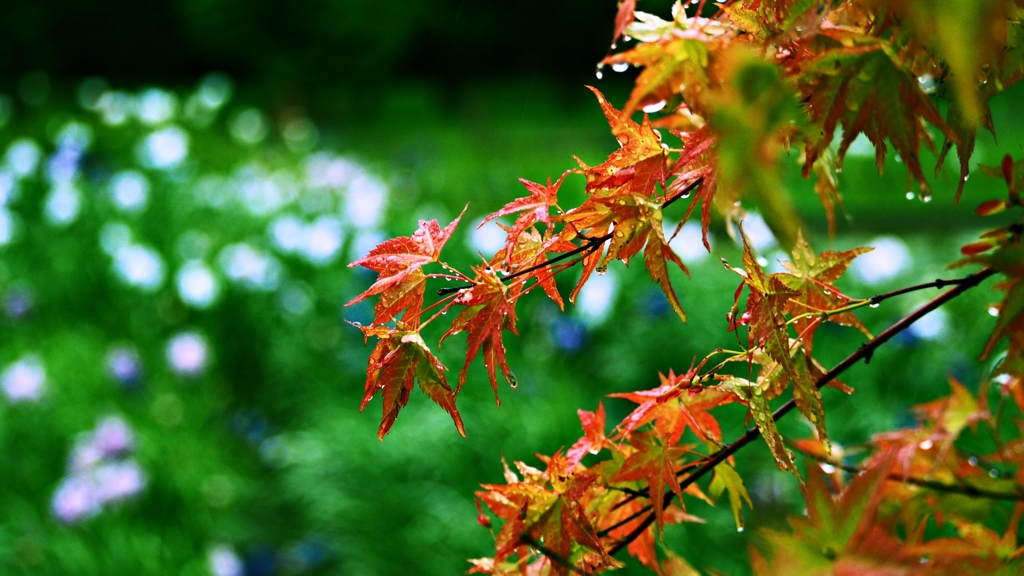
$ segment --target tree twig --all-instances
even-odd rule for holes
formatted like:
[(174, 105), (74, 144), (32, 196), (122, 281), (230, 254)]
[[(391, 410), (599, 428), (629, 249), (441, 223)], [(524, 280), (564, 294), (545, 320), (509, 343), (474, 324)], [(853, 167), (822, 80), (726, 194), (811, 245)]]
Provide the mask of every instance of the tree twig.
[[(945, 281), (956, 285), (902, 318), (880, 334), (863, 344), (854, 352), (817, 380), (815, 386), (820, 389), (860, 361), (869, 362), (874, 350), (908, 328), (916, 321), (950, 300), (954, 299), (996, 273), (992, 268), (985, 268), (955, 282)], [(694, 483), (736, 452), (760, 436), (758, 427), (751, 427), (739, 438), (711, 455), (706, 462), (678, 482), (681, 490)], [(611, 531), (643, 516), (639, 524), (628, 534), (609, 548), (608, 554), (613, 555), (629, 544), (647, 529), (655, 519), (649, 504), (635, 514), (618, 524), (613, 528), (600, 531), (598, 535), (602, 537), (607, 536)], [(796, 406), (795, 401), (791, 399), (773, 412), (772, 419), (777, 420), (792, 411)], [(674, 494), (670, 489), (665, 496), (665, 500), (670, 500)]]
[[(885, 479), (895, 482), (913, 485), (937, 492), (960, 494), (972, 497), (1011, 501), (1024, 501), (1024, 493), (1018, 492), (1003, 492), (985, 489), (967, 484), (951, 484), (909, 476), (905, 477), (898, 474), (889, 474)], [(853, 474), (861, 473), (864, 469), (857, 466), (848, 465), (815, 455), (802, 452), (804, 456)]]

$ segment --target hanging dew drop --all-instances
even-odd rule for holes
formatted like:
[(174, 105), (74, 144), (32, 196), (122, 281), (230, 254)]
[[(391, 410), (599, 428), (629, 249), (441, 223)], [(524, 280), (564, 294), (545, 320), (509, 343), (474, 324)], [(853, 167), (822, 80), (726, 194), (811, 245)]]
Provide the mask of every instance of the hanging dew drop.
[(740, 533), (744, 532), (746, 526), (740, 525), (737, 528), (737, 532), (741, 532)]
[(656, 113), (660, 111), (665, 107), (666, 103), (665, 100), (642, 107), (644, 112), (650, 114)]
[(511, 388), (516, 389), (518, 385), (518, 380), (514, 373), (510, 372), (507, 375), (507, 379)]
[(598, 80), (601, 80), (603, 77), (603, 73), (599, 70), (598, 70), (595, 75)]
[(922, 202), (927, 203), (931, 202), (932, 198), (932, 194), (931, 193), (926, 191), (923, 191), (919, 193), (919, 198)]
[(620, 62), (612, 65), (612, 70), (619, 73), (624, 72), (629, 69), (629, 64), (624, 62)]
[(908, 191), (906, 194), (906, 199), (909, 200), (913, 200), (915, 197), (914, 193), (912, 191)]
[(880, 303), (874, 302), (869, 305), (870, 308), (878, 308), (880, 305)]

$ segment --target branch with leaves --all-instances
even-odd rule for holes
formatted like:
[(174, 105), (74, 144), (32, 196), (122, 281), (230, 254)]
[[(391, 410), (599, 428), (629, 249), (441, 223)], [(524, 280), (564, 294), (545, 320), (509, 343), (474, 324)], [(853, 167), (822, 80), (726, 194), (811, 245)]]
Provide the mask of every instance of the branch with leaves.
[[(521, 180), (528, 192), (482, 220), (512, 219), (503, 250), (463, 273), (440, 255), (459, 222), (422, 221), (411, 236), (387, 240), (355, 263), (378, 273), (378, 279), (349, 305), (375, 296), (373, 322), (359, 328), (377, 343), (370, 356), (362, 408), (379, 395), (384, 403), (378, 437), (386, 436), (416, 385), (451, 416), (459, 433), (466, 433), (455, 401), (479, 355), (498, 401), (498, 372), (513, 388), (517, 381), (505, 358), (504, 334), (517, 332), (516, 304), (536, 288), (564, 309), (556, 276), (579, 265), (580, 275), (568, 297), (572, 303), (589, 280), (612, 264), (640, 258), (680, 320), (687, 319), (668, 272), (673, 266), (688, 274), (663, 225), (664, 210), (688, 199), (682, 221), (700, 220), (703, 246), (711, 251), (711, 225), (719, 225), (743, 245), (742, 264), (725, 266), (740, 278), (727, 319), (737, 350), (716, 350), (685, 372), (660, 375), (660, 387), (614, 395), (638, 406), (609, 431), (603, 407), (579, 413), (585, 435), (567, 449), (542, 458), (543, 470), (518, 461), (505, 468), (506, 485), (486, 485), (479, 494), (481, 524), (492, 525), (483, 505), (500, 521), (493, 557), (474, 560), (473, 572), (496, 574), (594, 573), (621, 565), (612, 555), (622, 549), (658, 574), (686, 573), (686, 560), (655, 546), (666, 525), (700, 520), (687, 511), (688, 499), (713, 503), (725, 494), (739, 527), (750, 500), (732, 457), (761, 437), (780, 467), (803, 485), (809, 515), (791, 521), (792, 534), (770, 533), (752, 561), (760, 573), (849, 572), (867, 565), (898, 573), (961, 573), (1021, 566), (1015, 531), (1024, 507), (1019, 505), (1001, 532), (966, 518), (955, 504), (936, 497), (940, 486), (967, 486), (959, 496), (1015, 494), (1024, 481), (1024, 255), (1022, 218), (963, 247), (957, 266), (981, 266), (980, 271), (956, 280), (939, 280), (865, 298), (851, 298), (835, 286), (854, 259), (871, 248), (815, 252), (805, 238), (782, 176), (783, 160), (792, 149), (804, 177), (812, 179), (833, 234), (836, 208), (843, 208), (836, 177), (850, 144), (863, 135), (874, 147), (879, 171), (891, 144), (907, 169), (908, 184), (927, 202), (932, 193), (919, 156), (922, 145), (934, 150), (933, 134), (943, 137), (936, 171), (955, 145), (959, 162), (958, 202), (980, 128), (995, 132), (988, 99), (1024, 77), (1024, 48), (1019, 45), (1024, 4), (1018, 0), (942, 1), (890, 0), (676, 2), (668, 19), (636, 10), (636, 0), (620, 0), (613, 37), (624, 46), (599, 64), (639, 69), (632, 92), (620, 110), (591, 88), (620, 147), (595, 167), (583, 163), (544, 184)], [(1004, 295), (983, 359), (1007, 341), (1006, 352), (976, 395), (951, 378), (949, 396), (916, 408), (917, 426), (874, 435), (869, 455), (851, 482), (837, 471), (826, 480), (816, 465), (803, 475), (787, 442), (814, 458), (841, 462), (825, 428), (824, 385), (851, 392), (837, 377), (924, 315), (995, 275)], [(931, 288), (949, 289), (874, 337), (855, 313), (901, 295)], [(780, 272), (764, 271), (740, 224), (754, 205), (790, 256)], [(867, 342), (829, 371), (817, 361), (815, 334), (827, 322), (863, 332)], [(437, 342), (466, 333), (466, 358), (454, 388), (423, 333), (450, 312), (450, 325)], [(1000, 166), (982, 170), (1007, 182), (1008, 196), (979, 205), (981, 217), (1018, 209), (1024, 168), (1007, 157)], [(984, 461), (1015, 471), (1016, 479), (989, 476), (960, 451), (957, 442), (983, 429), (990, 444)], [(714, 409), (731, 402), (745, 406), (754, 426), (726, 445)], [(796, 409), (813, 425), (813, 439), (784, 440), (775, 421)], [(583, 177), (585, 198), (577, 207), (563, 206), (557, 195), (570, 174)], [(437, 290), (438, 300), (425, 307), (426, 284), (434, 279), (458, 282)], [(924, 529), (933, 521), (949, 529), (940, 538)], [(786, 394), (791, 398), (772, 411), (770, 402)]]

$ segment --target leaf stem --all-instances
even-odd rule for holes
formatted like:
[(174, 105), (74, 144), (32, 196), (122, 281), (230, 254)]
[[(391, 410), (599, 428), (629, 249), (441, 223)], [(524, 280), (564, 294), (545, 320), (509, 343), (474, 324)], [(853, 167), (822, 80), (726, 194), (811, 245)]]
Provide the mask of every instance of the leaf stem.
[[(916, 321), (950, 300), (954, 299), (996, 273), (992, 268), (985, 268), (977, 272), (954, 281), (941, 281), (944, 285), (955, 285), (954, 287), (929, 301), (892, 325), (880, 334), (863, 344), (855, 351), (817, 380), (815, 386), (820, 389), (862, 360), (869, 362), (874, 350), (908, 328)], [(761, 433), (756, 426), (750, 428), (736, 440), (711, 455), (707, 461), (679, 482), (680, 489), (684, 490), (742, 448), (754, 441)], [(609, 548), (608, 554), (612, 556), (641, 535), (654, 522), (654, 515), (649, 504), (635, 514), (619, 523), (613, 528), (600, 531), (598, 535), (602, 537), (608, 535), (611, 531), (643, 516), (639, 524), (628, 534)], [(773, 412), (772, 419), (777, 420), (795, 409), (796, 403), (791, 399)], [(904, 289), (881, 295), (886, 298), (913, 290)], [(666, 500), (671, 499), (674, 493), (670, 489), (665, 496)], [(937, 288), (938, 281), (929, 284)]]
[[(567, 259), (582, 253), (590, 251), (606, 241), (612, 238), (612, 234), (610, 233), (599, 237), (587, 238), (585, 242), (573, 250), (558, 255), (543, 262), (515, 272), (502, 278), (502, 282), (511, 282), (517, 278), (543, 268)], [(438, 296), (445, 296), (466, 288), (472, 288), (475, 284), (468, 284), (466, 285), (456, 286), (443, 288), (438, 290)]]

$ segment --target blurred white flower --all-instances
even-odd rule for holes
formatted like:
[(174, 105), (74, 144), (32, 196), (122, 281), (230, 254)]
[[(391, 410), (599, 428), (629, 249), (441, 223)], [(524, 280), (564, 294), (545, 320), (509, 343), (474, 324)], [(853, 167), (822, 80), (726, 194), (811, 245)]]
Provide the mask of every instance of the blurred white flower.
[(896, 237), (885, 236), (874, 239), (866, 244), (872, 246), (874, 250), (859, 256), (852, 263), (851, 270), (857, 278), (865, 284), (874, 285), (883, 283), (896, 277), (911, 263), (911, 256), (909, 250), (903, 241)]
[(69, 225), (76, 220), (81, 210), (82, 196), (77, 187), (69, 183), (60, 183), (53, 187), (44, 201), (44, 216), (50, 224), (61, 227)]
[(467, 239), (469, 248), (474, 251), (482, 254), (486, 257), (490, 257), (505, 247), (508, 235), (499, 225), (499, 221), (492, 220), (481, 226), (483, 219), (479, 219), (472, 224), (471, 232)]
[(589, 327), (594, 327), (603, 323), (611, 312), (617, 292), (617, 282), (614, 274), (609, 271), (603, 274), (593, 274), (588, 280), (577, 296), (575, 305), (577, 313), (584, 324)]
[(143, 124), (153, 126), (168, 121), (174, 117), (178, 103), (177, 97), (173, 94), (161, 89), (152, 88), (144, 91), (138, 96), (138, 103), (137, 116)]
[(0, 376), (0, 385), (8, 399), (13, 402), (32, 401), (37, 401), (42, 397), (46, 382), (46, 374), (40, 358), (36, 355), (31, 354), (25, 356), (8, 366)]
[(678, 234), (673, 239), (671, 236), (679, 223), (664, 222), (664, 233), (667, 240), (671, 238), (669, 245), (676, 254), (687, 264), (700, 261), (706, 258), (710, 255), (703, 243), (703, 235), (701, 226), (698, 222), (690, 221), (683, 225)]
[(205, 339), (196, 332), (184, 332), (172, 337), (167, 346), (166, 356), (172, 370), (176, 373), (183, 376), (197, 376), (205, 370), (208, 360), (208, 346)]
[(153, 292), (160, 288), (165, 278), (165, 265), (159, 254), (151, 248), (140, 245), (129, 244), (117, 250), (114, 259), (114, 268), (117, 275), (127, 284), (141, 289), (146, 292)]
[(240, 243), (227, 246), (221, 252), (218, 258), (219, 264), (226, 275), (232, 280), (252, 289), (269, 291), (278, 288), (282, 279), (282, 266), (276, 258), (245, 243)]
[(18, 221), (15, 215), (5, 208), (0, 207), (0, 247), (9, 244), (14, 238), (18, 229)]
[(6, 170), (0, 169), (0, 206), (4, 206), (16, 198), (18, 191), (17, 184), (13, 175)]
[(22, 138), (12, 143), (8, 148), (5, 157), (5, 163), (16, 177), (23, 178), (32, 174), (38, 167), (42, 154), (42, 150), (36, 142), (28, 138)]
[(188, 155), (189, 139), (188, 133), (180, 127), (171, 125), (154, 132), (142, 141), (138, 150), (139, 162), (145, 166), (160, 169), (171, 169), (182, 163)]
[(210, 550), (208, 557), (209, 568), (213, 576), (242, 576), (244, 573), (244, 566), (240, 558), (230, 546), (226, 545), (218, 545)]
[(288, 254), (295, 252), (302, 246), (304, 240), (305, 226), (302, 220), (298, 217), (292, 214), (281, 214), (271, 222), (268, 231), (271, 240), (277, 249), (282, 252)]
[(302, 252), (306, 259), (313, 264), (320, 265), (326, 264), (335, 259), (342, 245), (343, 239), (341, 224), (336, 218), (324, 215), (305, 228), (303, 236)]
[(318, 152), (308, 157), (306, 161), (306, 184), (315, 189), (330, 189), (339, 190), (347, 186), (357, 176), (365, 171), (357, 164), (347, 159), (335, 156), (328, 152)]
[(351, 225), (357, 228), (370, 228), (378, 226), (382, 220), (388, 193), (387, 186), (377, 177), (362, 173), (355, 177), (349, 184), (343, 207), (343, 215)]
[(147, 204), (151, 185), (145, 175), (137, 171), (131, 170), (117, 173), (112, 178), (109, 185), (110, 195), (115, 205), (122, 211), (129, 213), (137, 213), (143, 210)]
[(386, 240), (385, 235), (378, 230), (363, 230), (358, 232), (351, 242), (349, 253), (349, 260), (356, 260), (365, 256), (374, 248), (381, 243)]
[(179, 271), (176, 277), (177, 290), (182, 300), (191, 306), (201, 309), (207, 308), (215, 302), (220, 292), (220, 285), (212, 270), (204, 263), (198, 260), (192, 260), (185, 263)]
[(758, 251), (763, 251), (777, 244), (776, 239), (762, 216), (758, 213), (750, 212), (743, 218), (742, 223), (743, 231), (753, 248)]

